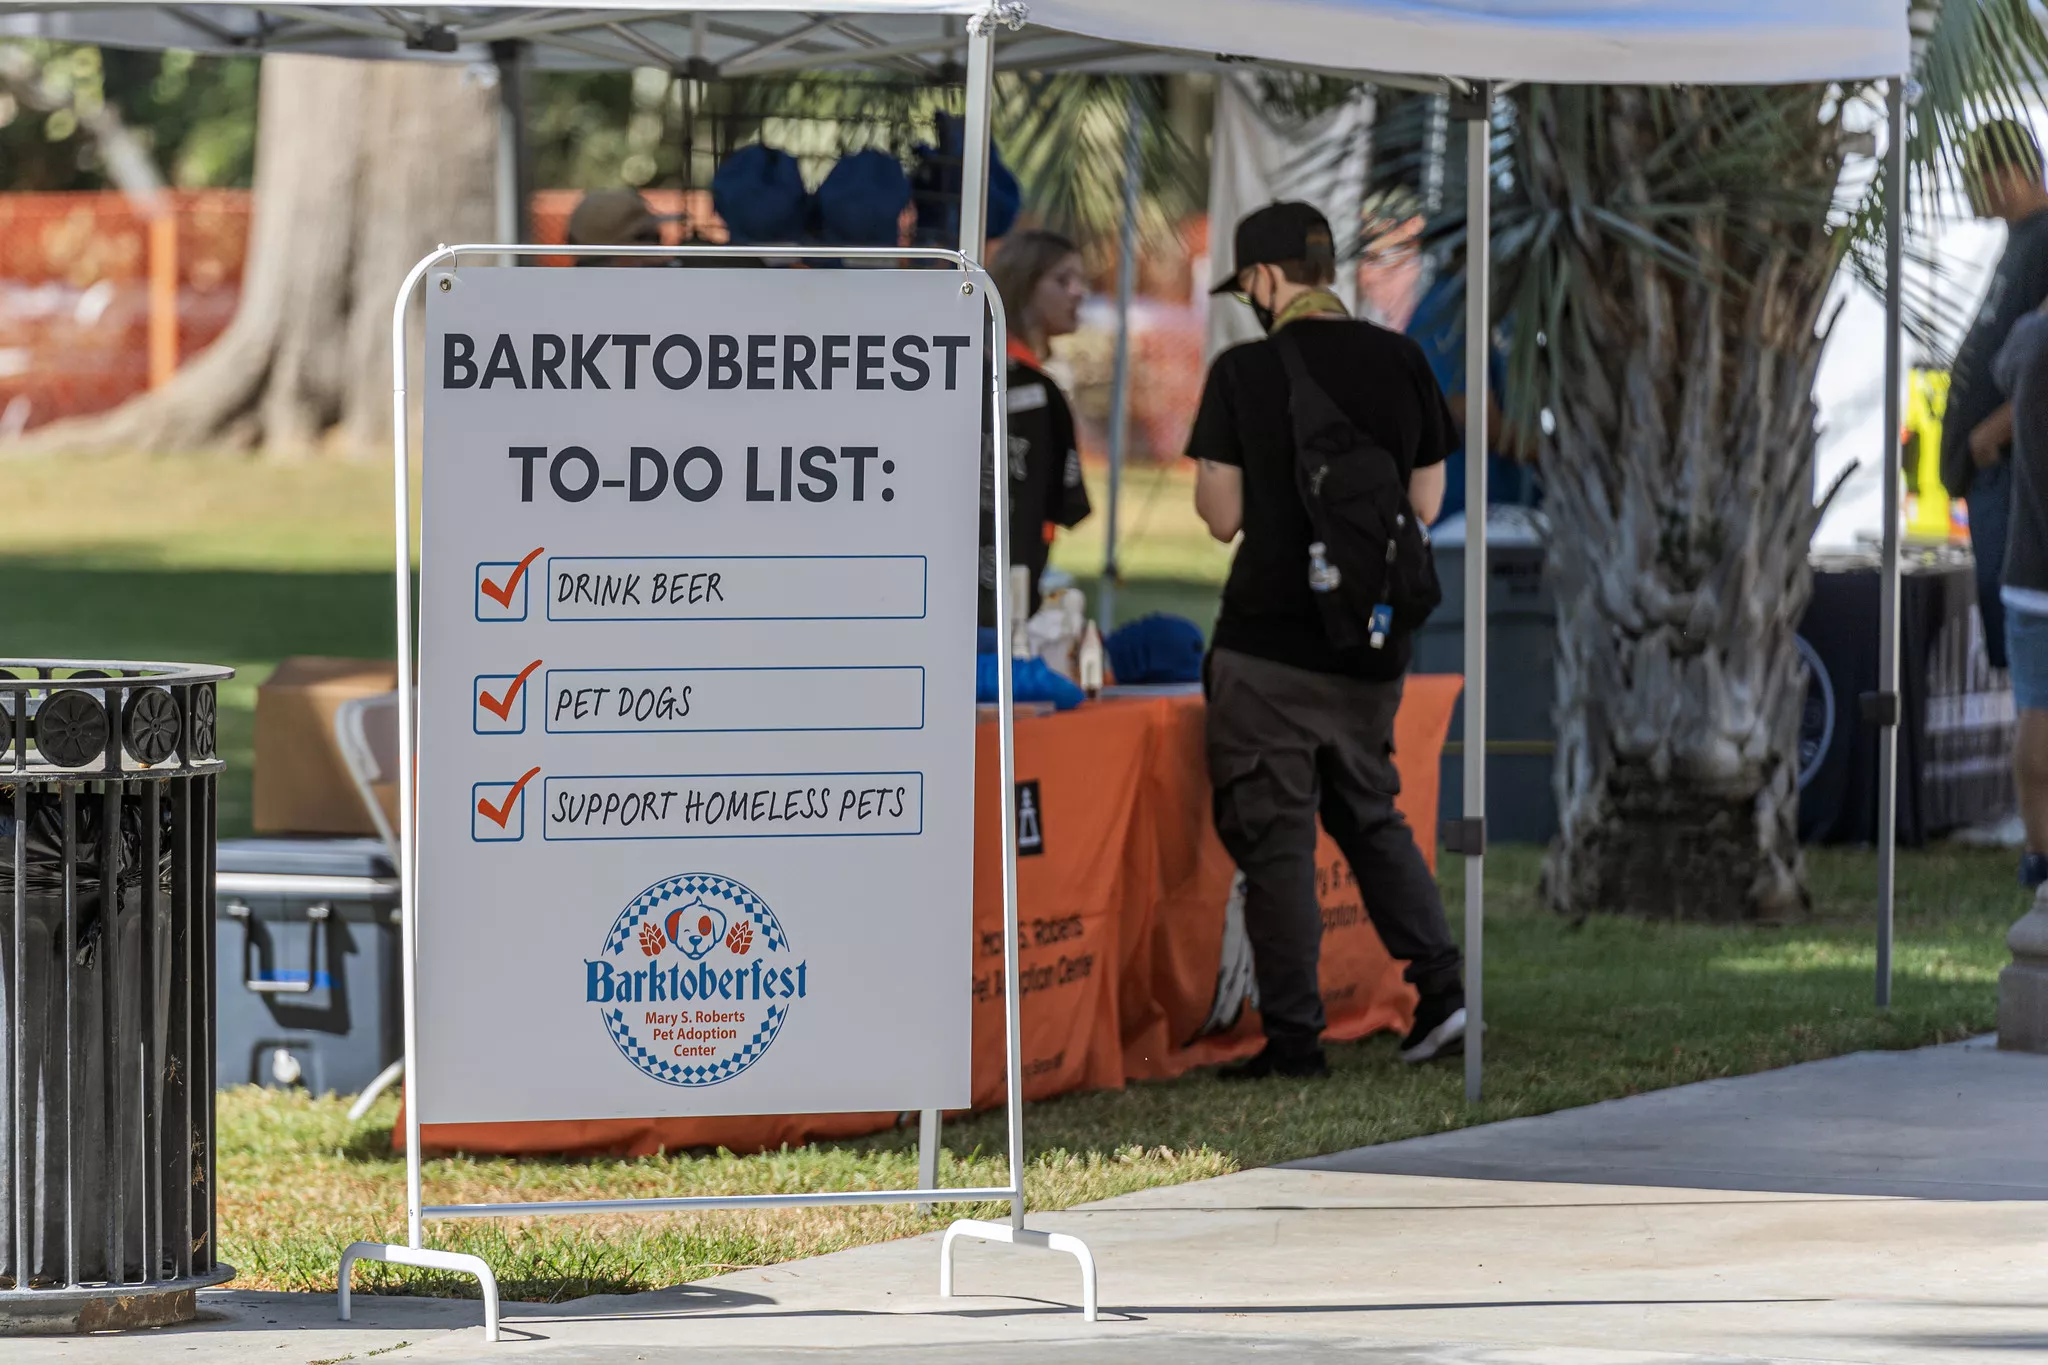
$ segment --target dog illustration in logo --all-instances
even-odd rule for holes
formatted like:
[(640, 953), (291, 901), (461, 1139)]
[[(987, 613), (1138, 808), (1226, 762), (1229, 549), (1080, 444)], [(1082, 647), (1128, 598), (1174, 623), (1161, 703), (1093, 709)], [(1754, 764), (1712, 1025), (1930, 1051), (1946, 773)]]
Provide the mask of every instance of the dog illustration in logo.
[(701, 960), (726, 937), (728, 926), (727, 916), (716, 907), (707, 904), (700, 898), (693, 898), (690, 902), (670, 912), (663, 925), (669, 941), (693, 961)]

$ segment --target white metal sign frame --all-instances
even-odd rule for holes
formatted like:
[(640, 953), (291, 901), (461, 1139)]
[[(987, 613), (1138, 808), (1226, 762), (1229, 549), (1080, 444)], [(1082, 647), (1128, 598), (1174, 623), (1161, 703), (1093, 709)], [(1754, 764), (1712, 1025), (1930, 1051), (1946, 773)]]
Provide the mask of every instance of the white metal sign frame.
[[(984, 359), (995, 450), (1007, 449), (1006, 370), (999, 343), (1008, 330), (1001, 296), (986, 272), (963, 252), (930, 248), (664, 247), (466, 244), (442, 247), (417, 262), (400, 289), (393, 311), (395, 593), (399, 687), (399, 860), (408, 1241), (404, 1246), (356, 1241), (344, 1250), (339, 1264), (337, 1300), (340, 1319), (351, 1318), (351, 1274), (355, 1262), (366, 1260), (455, 1271), (478, 1278), (484, 1298), (486, 1340), (499, 1340), (499, 1299), (493, 1270), (481, 1257), (426, 1247), (423, 1230), (426, 1219), (804, 1206), (1008, 1201), (1009, 1221), (957, 1220), (946, 1229), (941, 1252), (940, 1295), (950, 1296), (952, 1248), (961, 1236), (1072, 1254), (1081, 1267), (1084, 1319), (1097, 1317), (1097, 1284), (1092, 1254), (1080, 1238), (1026, 1228), (1016, 853), (1013, 700), (1010, 670), (998, 669), (999, 783), (1002, 830), (1008, 1181), (1004, 1186), (936, 1188), (934, 1114), (925, 1115), (918, 1188), (780, 1194), (430, 1205), (423, 1201), (418, 1051), (417, 968), (417, 701), (414, 669), (407, 315), (413, 295), (434, 266), (459, 269), (458, 259), (554, 256), (918, 260), (959, 270), (962, 292), (982, 294), (993, 340)], [(1008, 559), (1008, 479), (993, 481), (997, 563)], [(996, 592), (997, 639), (1007, 639), (1011, 628), (1009, 595)]]

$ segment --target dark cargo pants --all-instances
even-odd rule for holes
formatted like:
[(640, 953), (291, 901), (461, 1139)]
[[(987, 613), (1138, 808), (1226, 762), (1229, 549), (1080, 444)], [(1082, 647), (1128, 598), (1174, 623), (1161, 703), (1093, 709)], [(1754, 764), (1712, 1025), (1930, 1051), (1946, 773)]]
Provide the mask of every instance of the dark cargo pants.
[(1317, 975), (1322, 928), (1315, 867), (1318, 816), (1351, 865), (1368, 915), (1390, 955), (1407, 962), (1406, 977), (1425, 996), (1461, 991), (1461, 956), (1451, 936), (1436, 883), (1393, 799), (1400, 790), (1391, 737), (1404, 685), (1312, 672), (1218, 648), (1207, 667), (1207, 747), (1215, 822), (1220, 838), (1246, 879), (1245, 915), (1266, 1035), (1278, 1050), (1299, 1052), (1313, 1046), (1326, 1024)]

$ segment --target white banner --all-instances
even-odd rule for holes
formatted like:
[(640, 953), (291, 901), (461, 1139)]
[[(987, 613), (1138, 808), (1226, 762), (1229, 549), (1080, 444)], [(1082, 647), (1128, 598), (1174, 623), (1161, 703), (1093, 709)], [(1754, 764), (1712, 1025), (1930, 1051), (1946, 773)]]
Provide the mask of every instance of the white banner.
[(950, 271), (463, 267), (428, 280), (420, 679), (419, 1092), (425, 1122), (465, 1122), (966, 1107), (970, 1093), (974, 664), (984, 301)]

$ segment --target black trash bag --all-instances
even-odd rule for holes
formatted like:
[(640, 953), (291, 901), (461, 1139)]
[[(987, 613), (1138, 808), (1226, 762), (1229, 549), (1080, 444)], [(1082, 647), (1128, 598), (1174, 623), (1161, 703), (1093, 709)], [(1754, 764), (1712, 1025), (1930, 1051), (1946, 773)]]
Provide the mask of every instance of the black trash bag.
[[(26, 823), (17, 827), (15, 788), (0, 784), (0, 897), (13, 893), (18, 839), (26, 842), (26, 890), (31, 896), (62, 895), (64, 884), (62, 797), (54, 787), (31, 787), (26, 796)], [(107, 805), (103, 796), (81, 791), (74, 800), (74, 893), (97, 895), (105, 880), (101, 834)], [(120, 800), (120, 831), (115, 846), (117, 884), (125, 891), (142, 886), (141, 862), (146, 802), (140, 797), (124, 795)], [(160, 839), (159, 885), (168, 889), (172, 865), (173, 814), (170, 802), (158, 802)]]

